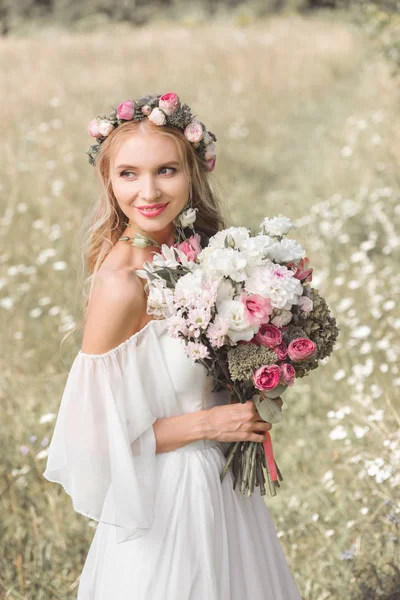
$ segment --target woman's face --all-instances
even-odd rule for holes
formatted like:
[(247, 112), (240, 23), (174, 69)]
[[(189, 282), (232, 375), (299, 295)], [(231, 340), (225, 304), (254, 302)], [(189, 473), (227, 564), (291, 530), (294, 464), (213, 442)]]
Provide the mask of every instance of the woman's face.
[[(189, 193), (189, 183), (183, 169), (176, 144), (171, 138), (153, 133), (139, 130), (130, 136), (123, 140), (116, 153), (111, 168), (111, 180), (114, 194), (121, 209), (133, 226), (137, 226), (151, 234), (161, 243), (165, 243), (166, 238), (170, 240), (175, 228), (173, 221), (188, 201)], [(167, 205), (161, 212), (139, 210), (157, 206), (161, 204)]]

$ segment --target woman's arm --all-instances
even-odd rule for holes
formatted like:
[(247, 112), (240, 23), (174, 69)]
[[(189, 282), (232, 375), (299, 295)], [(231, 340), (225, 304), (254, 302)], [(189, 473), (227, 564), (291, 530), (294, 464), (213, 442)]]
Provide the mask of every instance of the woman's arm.
[(207, 439), (208, 423), (207, 409), (170, 417), (160, 418), (153, 423), (153, 427), (156, 439), (156, 453), (159, 453), (171, 451), (197, 440), (203, 439)]

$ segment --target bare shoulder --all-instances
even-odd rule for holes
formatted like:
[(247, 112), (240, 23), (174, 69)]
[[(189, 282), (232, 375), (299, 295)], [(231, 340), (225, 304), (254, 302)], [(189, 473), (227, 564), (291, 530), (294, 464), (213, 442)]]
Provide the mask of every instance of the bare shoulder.
[(99, 271), (95, 278), (86, 318), (82, 343), (82, 352), (90, 354), (101, 354), (108, 351), (123, 342), (139, 330), (148, 319), (146, 311), (146, 300), (142, 281), (133, 269), (123, 268), (119, 269)]

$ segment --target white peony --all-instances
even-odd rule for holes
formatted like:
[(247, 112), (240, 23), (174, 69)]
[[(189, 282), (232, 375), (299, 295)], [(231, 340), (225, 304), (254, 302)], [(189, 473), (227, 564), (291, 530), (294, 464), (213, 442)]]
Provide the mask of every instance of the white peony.
[(166, 121), (166, 116), (164, 112), (159, 108), (155, 107), (148, 116), (149, 120), (156, 125), (161, 126), (159, 125), (164, 125)]
[(273, 260), (279, 263), (291, 262), (292, 261), (297, 260), (306, 256), (306, 252), (304, 248), (299, 243), (294, 240), (284, 238), (280, 241), (276, 241), (273, 245), (271, 245), (268, 249), (267, 255), (270, 260)]
[(258, 294), (264, 297), (270, 298), (272, 307), (283, 308), (289, 310), (293, 304), (297, 304), (299, 298), (303, 292), (303, 287), (298, 279), (294, 277), (294, 272), (283, 265), (278, 265), (267, 259), (264, 264), (252, 268), (250, 276), (245, 283), (245, 289), (250, 293)]
[(223, 249), (216, 249), (208, 256), (207, 263), (207, 271), (215, 278), (229, 277), (235, 281), (244, 281), (247, 277), (246, 269), (247, 261), (245, 255), (231, 248), (225, 248)]
[(245, 306), (241, 301), (233, 300), (224, 300), (216, 304), (218, 315), (222, 318), (227, 320), (229, 324), (229, 327), (226, 335), (234, 342), (236, 343), (241, 340), (250, 341), (258, 331), (260, 325), (252, 325), (245, 319)]
[(275, 237), (276, 236), (281, 236), (286, 234), (295, 226), (290, 220), (290, 219), (280, 214), (279, 216), (270, 218), (266, 217), (260, 225), (261, 230), (262, 228), (262, 233)]
[(176, 284), (175, 289), (175, 293), (182, 292), (186, 295), (187, 294), (192, 294), (196, 292), (202, 287), (206, 279), (206, 274), (202, 269), (198, 268), (192, 272), (186, 274), (179, 279)]
[(98, 130), (101, 134), (101, 135), (106, 137), (112, 132), (114, 128), (113, 124), (109, 121), (105, 119), (102, 119), (98, 125)]
[(248, 229), (244, 227), (231, 227), (224, 230), (218, 232), (213, 236), (209, 240), (209, 247), (214, 249), (221, 248), (225, 248), (225, 239), (228, 234), (234, 239), (235, 243), (235, 249), (242, 249), (243, 242), (249, 238), (250, 234)]

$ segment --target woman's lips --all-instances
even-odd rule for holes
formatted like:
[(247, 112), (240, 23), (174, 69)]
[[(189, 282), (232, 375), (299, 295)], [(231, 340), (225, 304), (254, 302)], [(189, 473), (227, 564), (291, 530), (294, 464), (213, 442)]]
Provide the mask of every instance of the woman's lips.
[(137, 209), (140, 213), (141, 214), (149, 218), (159, 216), (157, 215), (161, 214), (168, 204), (167, 202), (166, 204), (158, 208), (144, 209), (137, 207)]

